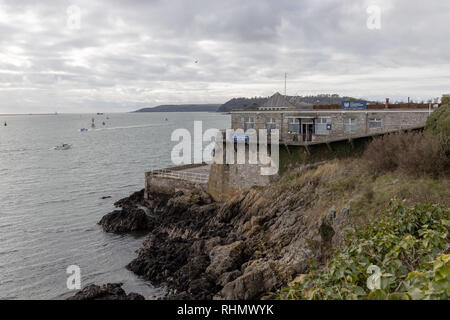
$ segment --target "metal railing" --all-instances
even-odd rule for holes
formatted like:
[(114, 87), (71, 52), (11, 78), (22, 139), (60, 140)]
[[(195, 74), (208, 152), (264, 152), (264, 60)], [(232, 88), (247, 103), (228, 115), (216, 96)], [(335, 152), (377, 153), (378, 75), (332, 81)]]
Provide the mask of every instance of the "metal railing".
[(191, 172), (173, 171), (169, 169), (161, 169), (157, 170), (150, 171), (150, 175), (166, 178), (176, 179), (189, 181), (199, 183), (207, 183), (209, 179), (209, 174), (205, 174), (201, 173)]

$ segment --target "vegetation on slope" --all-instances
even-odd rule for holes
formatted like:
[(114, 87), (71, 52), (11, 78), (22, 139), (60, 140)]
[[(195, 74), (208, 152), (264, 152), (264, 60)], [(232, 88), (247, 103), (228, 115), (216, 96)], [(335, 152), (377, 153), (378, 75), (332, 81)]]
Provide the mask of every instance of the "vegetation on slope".
[(400, 171), (413, 177), (421, 177), (426, 176), (435, 177), (442, 176), (448, 172), (449, 168), (449, 159), (445, 152), (445, 147), (439, 138), (426, 132), (410, 132), (406, 133), (397, 133), (391, 134), (374, 139), (366, 148), (362, 158), (363, 162), (369, 167), (367, 168), (377, 174), (384, 172)]
[(450, 106), (448, 103), (448, 98), (446, 96), (447, 100), (442, 99), (447, 102), (447, 104), (444, 104), (432, 113), (427, 120), (425, 127), (425, 130), (435, 136), (440, 140), (444, 147), (444, 148), (448, 155), (450, 151)]
[[(292, 287), (283, 289), (279, 293), (279, 298), (288, 299), (448, 299), (450, 295), (450, 262), (449, 245), (450, 211), (440, 206), (427, 203), (420, 204), (413, 207), (406, 207), (401, 203), (395, 203), (389, 213), (379, 220), (375, 220), (369, 227), (362, 231), (354, 232), (349, 232), (343, 248), (336, 251), (323, 269), (312, 268), (311, 272), (299, 282)], [(378, 274), (371, 274), (378, 269)], [(374, 284), (367, 283), (374, 279)], [(377, 284), (376, 276), (380, 279)]]
[[(449, 120), (445, 106), (428, 121), (426, 133), (409, 133), (391, 134), (375, 139), (368, 144), (361, 158), (334, 161), (302, 174), (293, 172), (287, 174), (279, 181), (292, 180), (286, 184), (290, 189), (306, 180), (314, 181), (315, 176), (329, 179), (325, 186), (329, 193), (329, 203), (350, 211), (348, 223), (351, 228), (346, 230), (334, 222), (329, 222), (327, 227), (345, 240), (333, 244), (336, 250), (323, 261), (315, 259), (307, 273), (300, 275), (290, 285), (276, 293), (279, 299), (449, 299), (450, 291), (450, 216), (448, 136), (448, 126), (441, 124)], [(313, 207), (317, 219), (317, 210), (325, 210), (327, 204), (323, 203), (324, 197)], [(403, 199), (392, 201), (388, 210), (385, 209), (389, 199)], [(335, 209), (332, 216), (336, 215)]]

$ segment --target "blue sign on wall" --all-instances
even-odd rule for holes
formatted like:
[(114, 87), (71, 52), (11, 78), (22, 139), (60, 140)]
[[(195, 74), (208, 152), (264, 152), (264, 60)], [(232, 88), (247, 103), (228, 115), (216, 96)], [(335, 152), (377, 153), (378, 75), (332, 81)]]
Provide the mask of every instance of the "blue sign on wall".
[(342, 101), (341, 104), (342, 109), (366, 109), (367, 107), (367, 102), (365, 101)]
[(248, 142), (249, 140), (249, 138), (247, 134), (236, 133), (235, 132), (232, 136), (233, 141), (236, 142)]

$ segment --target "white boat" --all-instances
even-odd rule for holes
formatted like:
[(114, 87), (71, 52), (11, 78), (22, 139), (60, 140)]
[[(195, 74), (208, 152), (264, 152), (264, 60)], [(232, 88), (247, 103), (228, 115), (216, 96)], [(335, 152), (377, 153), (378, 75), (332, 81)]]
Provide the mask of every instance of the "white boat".
[(69, 144), (62, 144), (60, 145), (56, 146), (55, 145), (54, 150), (67, 150), (71, 148), (71, 145)]

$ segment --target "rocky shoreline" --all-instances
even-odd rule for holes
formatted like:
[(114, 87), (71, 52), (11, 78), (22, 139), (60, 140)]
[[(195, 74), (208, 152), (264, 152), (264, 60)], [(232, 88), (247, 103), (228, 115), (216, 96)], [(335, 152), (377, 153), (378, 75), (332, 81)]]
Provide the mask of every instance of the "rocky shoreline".
[(200, 190), (179, 191), (172, 194), (156, 193), (149, 194), (149, 199), (144, 201), (143, 190), (117, 202), (118, 209), (104, 216), (99, 223), (105, 231), (118, 233), (146, 230), (148, 234), (137, 254), (136, 258), (128, 264), (127, 268), (155, 285), (164, 285), (169, 289), (165, 299), (271, 299), (270, 293), (291, 282), (299, 275), (307, 272), (311, 259), (322, 262), (330, 252), (331, 247), (336, 246), (342, 241), (342, 231), (347, 224), (348, 216), (343, 210), (337, 214), (335, 209), (328, 210), (317, 219), (309, 219), (305, 213), (317, 203), (321, 190), (320, 182), (310, 181), (300, 190), (294, 190), (277, 194), (270, 188), (249, 190), (224, 203), (217, 203), (206, 193)]
[(122, 283), (111, 283), (100, 286), (92, 284), (84, 288), (73, 296), (66, 300), (146, 300), (142, 295), (136, 293), (132, 293), (126, 294), (122, 287)]

